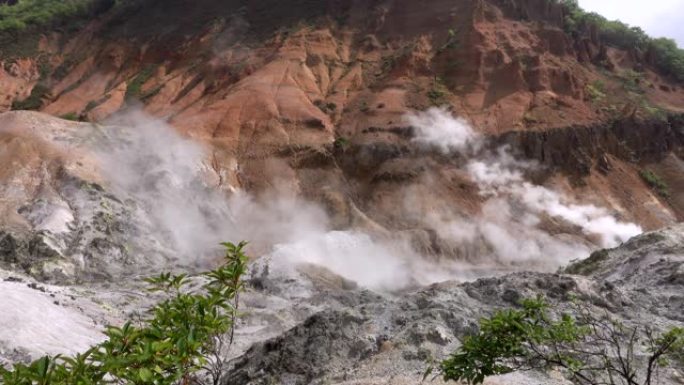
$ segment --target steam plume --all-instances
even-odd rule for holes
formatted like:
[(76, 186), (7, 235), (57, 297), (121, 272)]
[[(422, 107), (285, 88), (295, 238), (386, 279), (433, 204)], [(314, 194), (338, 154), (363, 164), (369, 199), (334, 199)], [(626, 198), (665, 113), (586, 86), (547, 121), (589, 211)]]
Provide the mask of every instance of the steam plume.
[[(585, 235), (598, 235), (602, 247), (613, 247), (642, 232), (641, 228), (635, 224), (622, 222), (609, 214), (608, 210), (592, 205), (585, 205), (574, 202), (561, 193), (543, 186), (535, 185), (526, 179), (525, 172), (538, 167), (534, 162), (516, 160), (508, 147), (504, 146), (490, 152), (481, 150), (467, 162), (465, 169), (479, 187), (482, 195), (488, 198), (479, 217), (467, 220), (453, 213), (444, 215), (430, 214), (427, 219), (428, 224), (434, 227), (443, 238), (459, 243), (484, 243), (489, 250), (480, 257), (482, 261), (495, 260), (514, 266), (545, 270), (554, 268), (571, 260), (586, 256), (590, 250), (587, 244), (567, 236), (552, 236), (538, 228), (543, 217), (549, 217), (580, 228)], [(421, 143), (452, 152), (463, 151), (466, 145), (478, 149), (484, 148), (484, 139), (478, 135), (461, 119), (455, 119), (445, 110), (433, 108), (423, 113), (408, 115), (408, 122), (415, 124)], [(456, 138), (452, 144), (445, 147), (445, 137)]]
[(470, 158), (464, 168), (487, 198), (480, 215), (475, 218), (465, 218), (454, 212), (434, 212), (422, 216), (426, 226), (457, 248), (468, 248), (472, 251), (467, 259), (434, 262), (412, 249), (409, 243), (378, 239), (357, 230), (330, 231), (328, 217), (320, 207), (297, 198), (275, 192), (262, 200), (236, 189), (231, 195), (206, 186), (203, 177), (207, 171), (205, 149), (196, 142), (182, 137), (164, 123), (140, 114), (129, 114), (116, 120), (105, 132), (105, 138), (96, 140), (95, 147), (105, 175), (116, 192), (133, 200), (155, 233), (158, 242), (177, 252), (186, 263), (201, 261), (204, 256), (216, 253), (216, 245), (222, 241), (248, 240), (281, 266), (306, 263), (324, 266), (337, 274), (371, 288), (393, 290), (412, 284), (424, 284), (449, 279), (465, 279), (490, 274), (497, 271), (522, 269), (551, 270), (568, 261), (588, 255), (590, 247), (575, 237), (549, 235), (539, 225), (544, 217), (551, 217), (582, 229), (585, 234), (598, 234), (603, 246), (613, 246), (640, 232), (639, 226), (618, 221), (602, 208), (573, 202), (560, 193), (526, 180), (524, 171), (536, 167), (533, 163), (516, 160), (506, 147), (490, 153), (484, 151), (484, 140), (463, 120), (454, 118), (444, 110), (433, 109), (407, 116), (407, 120), (415, 129), (415, 145), (435, 148), (444, 153), (458, 152)]

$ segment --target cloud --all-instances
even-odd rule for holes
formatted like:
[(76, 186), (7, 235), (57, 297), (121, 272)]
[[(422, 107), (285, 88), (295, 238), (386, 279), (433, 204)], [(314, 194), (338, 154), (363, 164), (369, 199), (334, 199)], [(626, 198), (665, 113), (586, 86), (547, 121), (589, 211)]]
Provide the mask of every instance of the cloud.
[(114, 193), (135, 203), (139, 216), (145, 219), (158, 241), (174, 251), (180, 261), (199, 261), (218, 252), (220, 242), (248, 240), (258, 249), (278, 243), (295, 241), (327, 226), (327, 216), (321, 208), (293, 197), (281, 195), (274, 191), (259, 198), (238, 190), (222, 191), (208, 184), (209, 177), (213, 171), (207, 163), (208, 158), (206, 149), (193, 140), (183, 137), (161, 120), (150, 118), (139, 112), (129, 112), (111, 119), (106, 130), (106, 137), (94, 140), (92, 145), (99, 161), (102, 173)]

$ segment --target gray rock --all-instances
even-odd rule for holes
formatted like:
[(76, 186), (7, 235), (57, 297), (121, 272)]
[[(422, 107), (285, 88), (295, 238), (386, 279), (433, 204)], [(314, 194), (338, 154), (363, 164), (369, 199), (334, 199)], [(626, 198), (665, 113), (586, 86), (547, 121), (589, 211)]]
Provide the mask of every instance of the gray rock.
[[(543, 295), (556, 311), (571, 311), (571, 299), (575, 299), (599, 312), (606, 312), (630, 325), (651, 326), (661, 330), (674, 325), (684, 326), (684, 288), (681, 277), (684, 254), (684, 224), (657, 232), (645, 234), (616, 249), (607, 251), (584, 276), (562, 274), (518, 273), (461, 284), (454, 282), (437, 284), (412, 292), (397, 293), (393, 296), (368, 296), (358, 290), (346, 290), (347, 305), (331, 299), (327, 307), (276, 337), (257, 343), (231, 362), (223, 384), (264, 384), (375, 383), (379, 378), (381, 383), (391, 383), (393, 378), (412, 383), (419, 381), (430, 360), (441, 360), (456, 349), (462, 336), (476, 332), (478, 319), (492, 313), (495, 309), (515, 306), (521, 298)], [(547, 377), (545, 373), (522, 373), (509, 383), (563, 383)], [(677, 369), (659, 377), (664, 384), (676, 383)], [(271, 280), (268, 284), (272, 293), (276, 293), (281, 282)], [(567, 270), (577, 271), (576, 265)]]

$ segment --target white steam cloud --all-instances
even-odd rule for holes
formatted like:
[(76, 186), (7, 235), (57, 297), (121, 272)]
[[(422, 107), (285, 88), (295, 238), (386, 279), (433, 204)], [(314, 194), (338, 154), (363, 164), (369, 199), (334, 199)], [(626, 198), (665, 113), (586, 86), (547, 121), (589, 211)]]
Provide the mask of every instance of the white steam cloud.
[(114, 192), (135, 201), (141, 215), (149, 222), (146, 226), (154, 229), (153, 237), (168, 250), (172, 250), (181, 263), (198, 264), (218, 253), (219, 242), (248, 240), (253, 251), (278, 261), (277, 266), (307, 264), (323, 266), (344, 277), (370, 288), (386, 290), (398, 289), (410, 283), (429, 283), (447, 278), (437, 271), (431, 273), (428, 266), (419, 270), (416, 266), (421, 258), (406, 245), (375, 239), (369, 235), (358, 231), (330, 231), (328, 215), (318, 206), (275, 190), (257, 198), (241, 190), (222, 191), (206, 185), (207, 173), (211, 172), (206, 164), (206, 151), (197, 143), (181, 136), (165, 123), (138, 113), (129, 113), (112, 121), (105, 131), (107, 138), (95, 140), (102, 171)]
[(462, 151), (471, 146), (480, 142), (480, 137), (472, 128), (467, 121), (461, 118), (454, 118), (444, 110), (436, 108), (432, 108), (424, 112), (406, 114), (406, 120), (415, 130), (412, 141), (420, 145), (428, 146), (438, 148), (442, 153), (457, 152)]
[(599, 236), (603, 246), (613, 246), (641, 232), (638, 226), (618, 221), (602, 208), (574, 203), (560, 193), (525, 180), (525, 171), (536, 166), (532, 163), (516, 160), (505, 147), (489, 154), (483, 151), (484, 140), (463, 120), (454, 118), (444, 110), (432, 109), (407, 116), (407, 121), (415, 128), (415, 145), (435, 148), (446, 154), (458, 152), (470, 158), (464, 168), (488, 199), (477, 218), (466, 218), (450, 212), (413, 213), (454, 249), (443, 251), (445, 256), (462, 255), (462, 260), (426, 258), (412, 248), (408, 240), (375, 236), (353, 229), (346, 231), (331, 231), (327, 214), (316, 205), (277, 191), (257, 197), (238, 190), (224, 191), (207, 185), (207, 176), (212, 172), (206, 163), (206, 151), (201, 145), (178, 134), (163, 122), (136, 113), (120, 117), (104, 130), (105, 140), (97, 140), (97, 152), (104, 174), (114, 192), (135, 201), (159, 245), (176, 252), (182, 263), (198, 263), (217, 253), (217, 245), (223, 241), (248, 240), (258, 252), (282, 267), (303, 264), (319, 265), (369, 288), (392, 290), (416, 284), (424, 284), (451, 279), (468, 279), (503, 271), (526, 269), (552, 270), (564, 263), (588, 255), (591, 246), (570, 235), (549, 235), (539, 224), (546, 218), (552, 218), (580, 228), (585, 234)]
[[(532, 162), (516, 160), (508, 147), (504, 146), (493, 152), (481, 152), (468, 161), (465, 169), (479, 187), (482, 195), (488, 198), (482, 209), (481, 215), (473, 219), (460, 218), (452, 213), (432, 213), (426, 217), (427, 224), (435, 228), (442, 238), (461, 244), (465, 243), (486, 245), (477, 263), (497, 261), (513, 267), (551, 270), (574, 259), (585, 257), (590, 251), (589, 246), (566, 234), (559, 236), (551, 236), (539, 227), (543, 218), (549, 218), (579, 227), (584, 234), (599, 237), (603, 247), (614, 247), (643, 231), (638, 225), (619, 221), (603, 208), (575, 203), (561, 193), (543, 186), (535, 185), (526, 179), (525, 172), (538, 166)], [(462, 119), (455, 119), (445, 110), (433, 108), (423, 113), (409, 115), (408, 122), (414, 125), (421, 143), (434, 146), (442, 150), (461, 151), (467, 147), (484, 148), (484, 139), (477, 135)], [(445, 136), (454, 136), (454, 142), (446, 141)]]
[(97, 152), (103, 173), (116, 193), (134, 200), (160, 242), (176, 252), (179, 259), (187, 261), (200, 260), (208, 254), (214, 254), (220, 242), (247, 240), (256, 246), (293, 242), (319, 232), (327, 226), (327, 215), (318, 207), (295, 198), (280, 196), (275, 193), (258, 199), (234, 188), (231, 193), (207, 185), (210, 173), (205, 149), (195, 141), (182, 137), (164, 122), (147, 117), (141, 113), (130, 113), (116, 118), (106, 130), (108, 139), (98, 141)]
[(561, 219), (572, 225), (579, 226), (586, 235), (598, 235), (601, 239), (601, 247), (614, 247), (641, 233), (641, 227), (632, 223), (620, 222), (605, 209), (592, 205), (575, 204), (562, 194), (545, 187), (533, 184), (525, 179), (524, 170), (536, 167), (533, 163), (516, 160), (510, 153), (509, 147), (499, 147), (496, 153), (483, 160), (470, 160), (467, 169), (472, 178), (476, 181), (485, 195), (492, 197), (506, 196), (511, 200), (522, 206), (526, 214), (537, 215), (547, 215), (551, 217)]

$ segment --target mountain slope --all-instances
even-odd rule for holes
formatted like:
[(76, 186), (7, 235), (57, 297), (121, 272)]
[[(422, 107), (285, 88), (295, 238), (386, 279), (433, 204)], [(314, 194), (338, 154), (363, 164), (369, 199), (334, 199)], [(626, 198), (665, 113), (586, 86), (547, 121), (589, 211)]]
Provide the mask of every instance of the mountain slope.
[[(684, 219), (684, 191), (681, 187), (682, 160), (684, 91), (679, 83), (660, 73), (646, 52), (624, 51), (604, 44), (600, 33), (569, 34), (564, 31), (567, 8), (547, 1), (396, 1), (392, 2), (326, 1), (255, 2), (203, 0), (192, 5), (182, 1), (126, 1), (102, 13), (80, 32), (43, 35), (33, 56), (5, 60), (0, 79), (6, 85), (5, 108), (30, 105), (52, 115), (98, 121), (136, 106), (151, 115), (165, 119), (180, 132), (207, 145), (206, 162), (212, 173), (211, 182), (220, 190), (244, 189), (258, 196), (272, 190), (302, 196), (326, 208), (332, 229), (347, 229), (362, 226), (402, 233), (422, 252), (456, 258), (468, 253), (441, 232), (442, 219), (426, 218), (425, 213), (437, 210), (458, 218), (485, 217), (491, 201), (467, 167), (473, 155), (424, 144), (422, 129), (407, 119), (407, 114), (437, 106), (467, 120), (483, 138), (476, 141), (494, 151), (509, 144), (512, 154), (540, 163), (538, 171), (512, 165), (534, 183), (562, 193), (564, 201), (604, 207), (616, 218), (651, 230)], [(595, 232), (546, 212), (537, 226), (553, 234), (573, 235), (590, 244), (601, 245)], [(666, 189), (660, 192), (643, 178), (649, 171)], [(493, 156), (482, 150), (475, 156), (482, 161)]]
[[(9, 5), (0, 8), (0, 151), (0, 183), (0, 278), (8, 300), (0, 302), (0, 324), (42, 326), (38, 319), (27, 322), (16, 302), (27, 301), (62, 320), (36, 334), (0, 333), (0, 365), (48, 352), (65, 352), (98, 339), (99, 325), (134, 318), (155, 299), (141, 289), (140, 278), (163, 270), (191, 273), (218, 262), (218, 242), (248, 240), (252, 261), (235, 343), (227, 354), (227, 383), (350, 384), (416, 383), (430, 358), (441, 359), (476, 327), (476, 320), (497, 308), (514, 306), (519, 298), (543, 294), (556, 308), (565, 309), (572, 297), (630, 323), (664, 328), (682, 323), (682, 256), (684, 203), (684, 87), (659, 59), (652, 40), (629, 50), (593, 23), (568, 24), (586, 17), (573, 14), (572, 2), (541, 0), (66, 0), (44, 0), (43, 17), (25, 17), (26, 29), (7, 28)], [(490, 384), (566, 383), (557, 374), (535, 373), (491, 379)], [(681, 381), (681, 367), (663, 373), (664, 383)], [(71, 326), (77, 332), (58, 342), (54, 337)], [(49, 349), (34, 343), (43, 338)]]

